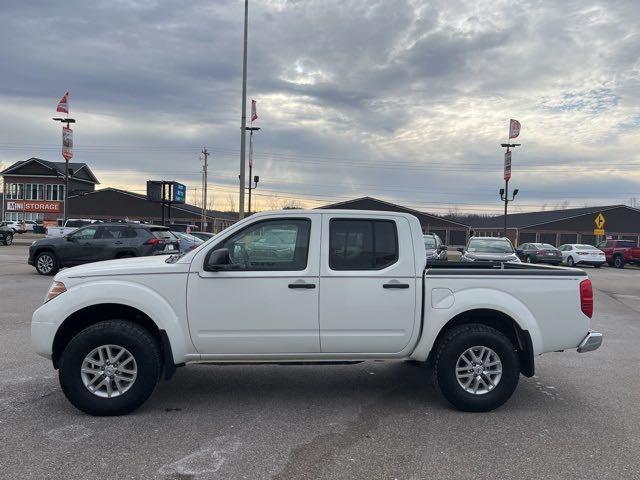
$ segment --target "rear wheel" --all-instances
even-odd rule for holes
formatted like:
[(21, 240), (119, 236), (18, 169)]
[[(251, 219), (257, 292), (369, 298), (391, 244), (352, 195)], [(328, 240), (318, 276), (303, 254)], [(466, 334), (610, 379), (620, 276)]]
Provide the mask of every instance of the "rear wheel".
[(55, 254), (49, 251), (45, 251), (37, 255), (35, 261), (35, 267), (38, 273), (42, 275), (54, 275), (59, 269), (58, 262)]
[(570, 255), (567, 260), (567, 262), (568, 266), (573, 267), (575, 264), (573, 259)]
[(3, 244), (9, 246), (7, 245), (11, 245), (13, 242), (13, 235), (11, 234), (7, 234), (3, 239)]
[(620, 269), (624, 268), (625, 264), (625, 262), (622, 256), (620, 255), (616, 255), (613, 260), (613, 266)]
[(161, 356), (158, 344), (152, 335), (144, 328), (131, 322), (120, 320), (109, 320), (92, 325), (83, 330), (72, 339), (66, 347), (60, 359), (59, 379), (63, 391), (68, 400), (78, 409), (93, 415), (107, 416), (127, 414), (137, 408), (148, 399), (157, 384), (161, 371)]
[(520, 374), (519, 359), (515, 348), (509, 339), (499, 331), (482, 324), (469, 324), (451, 328), (438, 343), (434, 350), (434, 380), (445, 398), (457, 408), (464, 411), (479, 412), (490, 411), (504, 404), (512, 395), (518, 383)]

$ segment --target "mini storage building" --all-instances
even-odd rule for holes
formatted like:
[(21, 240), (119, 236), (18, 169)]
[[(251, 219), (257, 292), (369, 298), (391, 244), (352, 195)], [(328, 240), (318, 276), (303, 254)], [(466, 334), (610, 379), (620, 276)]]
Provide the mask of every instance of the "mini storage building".
[[(599, 241), (605, 239), (618, 239), (631, 240), (638, 245), (640, 241), (640, 210), (624, 205), (612, 205), (512, 214), (508, 215), (507, 220), (508, 226), (507, 235), (515, 245), (534, 242), (547, 243), (556, 246), (569, 243), (579, 243), (595, 245)], [(469, 222), (472, 236), (503, 236), (504, 217), (500, 216), (471, 218)], [(600, 232), (595, 231), (599, 225), (602, 227)]]

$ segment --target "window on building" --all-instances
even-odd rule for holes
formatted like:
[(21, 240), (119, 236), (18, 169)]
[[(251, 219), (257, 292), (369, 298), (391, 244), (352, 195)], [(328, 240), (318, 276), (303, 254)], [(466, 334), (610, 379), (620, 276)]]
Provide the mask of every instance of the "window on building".
[(334, 219), (330, 224), (329, 266), (333, 270), (376, 270), (385, 268), (398, 261), (398, 246), (397, 231), (395, 222), (386, 220)]

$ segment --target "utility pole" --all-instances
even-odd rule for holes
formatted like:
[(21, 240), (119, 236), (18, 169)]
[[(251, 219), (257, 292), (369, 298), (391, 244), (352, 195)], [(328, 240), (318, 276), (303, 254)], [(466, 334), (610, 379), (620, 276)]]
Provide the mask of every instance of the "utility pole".
[(518, 144), (504, 143), (500, 145), (506, 148), (504, 166), (504, 173), (505, 187), (499, 190), (500, 197), (504, 204), (504, 223), (503, 236), (507, 238), (507, 221), (508, 203), (514, 201), (519, 191), (518, 189), (514, 189), (513, 194), (511, 199), (509, 199), (509, 192), (508, 187), (511, 176), (511, 153), (510, 148), (514, 148), (522, 144)]
[(239, 188), (239, 220), (244, 219), (245, 171), (245, 157), (246, 111), (246, 98), (247, 76), (247, 55), (248, 33), (248, 0), (245, 0), (244, 21), (244, 36), (243, 59), (242, 101), (241, 132), (240, 163)]
[(207, 178), (208, 172), (208, 157), (209, 153), (205, 147), (202, 151), (204, 161), (203, 172), (203, 196), (202, 219), (201, 223), (202, 231), (206, 231), (207, 223), (207, 190), (208, 182)]
[[(253, 155), (253, 135), (254, 131), (258, 131), (262, 128), (250, 126), (252, 127), (244, 127), (250, 132), (249, 153), (249, 175), (248, 198), (248, 214), (251, 215), (251, 206), (252, 190), (257, 187), (259, 180), (259, 176), (252, 177)], [(252, 186), (252, 182), (255, 182), (255, 186)]]

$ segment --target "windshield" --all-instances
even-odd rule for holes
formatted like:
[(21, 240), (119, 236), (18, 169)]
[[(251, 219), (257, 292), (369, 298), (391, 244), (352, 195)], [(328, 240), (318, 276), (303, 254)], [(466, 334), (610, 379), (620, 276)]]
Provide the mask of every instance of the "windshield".
[(435, 249), (436, 247), (436, 241), (434, 237), (430, 236), (425, 236), (423, 237), (425, 248), (428, 249)]
[(506, 254), (514, 252), (511, 242), (509, 240), (501, 239), (470, 239), (467, 251), (474, 253), (504, 253)]

